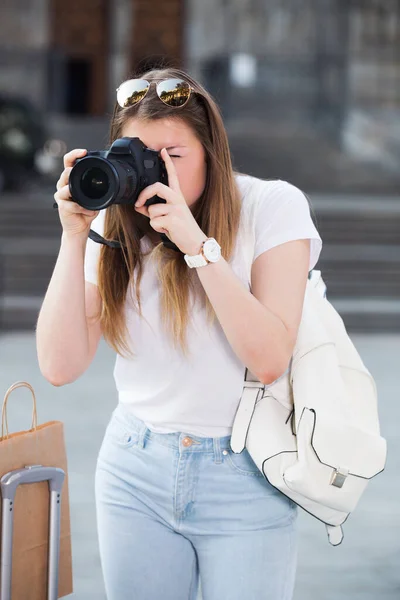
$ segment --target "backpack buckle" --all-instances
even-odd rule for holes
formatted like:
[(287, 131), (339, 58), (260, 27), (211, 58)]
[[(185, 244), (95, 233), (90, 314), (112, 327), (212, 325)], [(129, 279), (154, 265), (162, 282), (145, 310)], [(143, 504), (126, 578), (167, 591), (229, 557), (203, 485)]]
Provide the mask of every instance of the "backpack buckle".
[(346, 479), (349, 472), (349, 470), (341, 467), (335, 469), (331, 479), (330, 484), (336, 487), (341, 488), (343, 485)]

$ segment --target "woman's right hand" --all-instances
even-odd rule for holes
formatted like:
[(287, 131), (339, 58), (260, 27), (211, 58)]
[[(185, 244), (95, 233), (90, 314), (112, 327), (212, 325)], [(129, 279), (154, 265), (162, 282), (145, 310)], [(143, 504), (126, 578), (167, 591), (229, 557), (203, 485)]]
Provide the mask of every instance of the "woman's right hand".
[(61, 223), (63, 228), (63, 232), (68, 235), (88, 236), (91, 223), (100, 211), (89, 210), (82, 207), (71, 198), (69, 187), (69, 176), (76, 159), (81, 158), (88, 152), (83, 149), (75, 149), (64, 155), (64, 169), (56, 185), (57, 191), (53, 196), (57, 204)]

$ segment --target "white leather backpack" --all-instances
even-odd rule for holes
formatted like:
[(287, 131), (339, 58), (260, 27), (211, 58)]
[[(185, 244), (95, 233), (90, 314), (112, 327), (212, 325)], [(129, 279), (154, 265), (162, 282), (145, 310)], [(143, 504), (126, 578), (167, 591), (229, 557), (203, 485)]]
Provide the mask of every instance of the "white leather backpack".
[(380, 432), (375, 381), (364, 365), (346, 330), (342, 319), (326, 297), (326, 287), (319, 271), (313, 270), (307, 282), (301, 322), (295, 347), (288, 370), (270, 385), (264, 385), (246, 369), (243, 391), (234, 421), (230, 445), (233, 452), (238, 453), (245, 447), (256, 464), (269, 482), (310, 514), (325, 523), (330, 543), (335, 546), (341, 543), (343, 537), (342, 524), (356, 506), (369, 481), (385, 468), (387, 445)]

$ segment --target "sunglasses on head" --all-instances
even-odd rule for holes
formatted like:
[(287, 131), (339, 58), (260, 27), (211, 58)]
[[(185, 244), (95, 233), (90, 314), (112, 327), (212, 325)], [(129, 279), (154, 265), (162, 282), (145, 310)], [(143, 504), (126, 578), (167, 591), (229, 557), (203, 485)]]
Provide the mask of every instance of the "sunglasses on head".
[[(159, 81), (156, 86), (156, 91), (159, 98), (163, 103), (171, 107), (181, 107), (186, 105), (190, 97), (193, 90), (189, 83), (182, 79), (173, 78), (169, 78), (164, 80)], [(131, 79), (122, 83), (117, 89), (117, 101), (120, 107), (124, 108), (138, 104), (144, 98), (148, 92), (151, 84), (157, 82), (150, 82), (144, 79)]]

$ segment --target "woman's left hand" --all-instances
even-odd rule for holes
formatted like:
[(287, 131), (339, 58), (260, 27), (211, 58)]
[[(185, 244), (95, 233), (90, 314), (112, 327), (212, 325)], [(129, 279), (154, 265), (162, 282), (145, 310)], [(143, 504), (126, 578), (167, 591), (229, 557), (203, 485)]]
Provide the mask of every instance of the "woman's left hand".
[[(139, 195), (134, 207), (138, 212), (150, 218), (150, 224), (155, 231), (166, 234), (171, 241), (185, 254), (194, 255), (198, 254), (202, 243), (207, 237), (197, 223), (182, 194), (174, 164), (165, 147), (161, 152), (161, 157), (165, 163), (167, 171), (169, 185), (164, 185), (159, 181), (145, 188)], [(147, 200), (156, 195), (166, 200), (166, 203), (158, 203), (147, 206), (143, 206)]]

